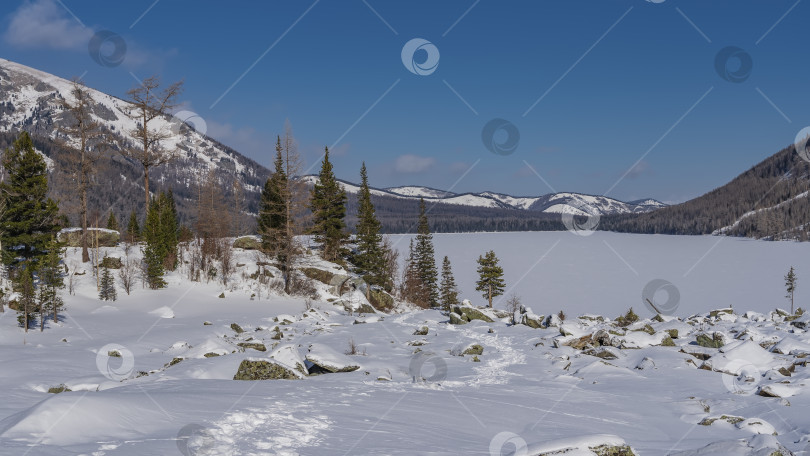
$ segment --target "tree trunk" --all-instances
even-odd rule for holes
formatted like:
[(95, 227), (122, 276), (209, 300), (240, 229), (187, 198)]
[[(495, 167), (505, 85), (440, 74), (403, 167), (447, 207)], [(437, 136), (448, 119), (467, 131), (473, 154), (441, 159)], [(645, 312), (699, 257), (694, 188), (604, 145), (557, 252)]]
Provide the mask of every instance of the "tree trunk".
[(149, 184), (149, 167), (144, 165), (144, 176), (145, 198), (145, 211), (148, 217), (149, 205), (150, 201)]
[(40, 313), (40, 321), (41, 319), (40, 326), (40, 331), (44, 333), (44, 327), (46, 315), (45, 312), (45, 307), (44, 303), (41, 304)]
[(87, 242), (87, 207), (86, 190), (82, 188), (81, 199), (81, 229), (82, 227), (81, 235), (82, 257), (82, 262), (86, 263), (90, 261)]
[(492, 284), (488, 285), (488, 295), (489, 307), (492, 308)]

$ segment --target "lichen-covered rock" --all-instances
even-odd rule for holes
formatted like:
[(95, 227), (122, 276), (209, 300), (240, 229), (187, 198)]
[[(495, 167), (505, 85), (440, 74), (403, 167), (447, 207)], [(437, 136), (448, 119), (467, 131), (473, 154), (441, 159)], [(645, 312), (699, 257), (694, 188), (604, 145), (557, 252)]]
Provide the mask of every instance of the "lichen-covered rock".
[[(320, 269), (308, 267), (306, 267), (299, 270), (307, 277), (311, 279), (316, 280), (323, 283), (328, 285), (332, 284), (335, 280), (336, 274), (332, 273), (332, 272)], [(348, 276), (345, 278), (348, 279)]]
[(412, 334), (414, 335), (418, 335), (423, 336), (428, 334), (429, 330), (430, 329), (426, 326), (423, 326), (419, 328)]
[(521, 316), (520, 324), (527, 326), (537, 329), (543, 328), (543, 321), (545, 317), (541, 315), (542, 316), (538, 316), (526, 313)]
[(368, 301), (375, 309), (383, 311), (388, 311), (394, 309), (394, 298), (383, 290), (376, 289), (372, 288), (369, 292)]
[(591, 338), (594, 343), (602, 346), (611, 346), (611, 335), (608, 331), (604, 329), (600, 329), (593, 334)]
[(253, 236), (243, 236), (234, 240), (233, 245), (234, 248), (238, 248), (246, 250), (257, 250), (261, 248), (261, 244), (260, 240)]
[(256, 342), (242, 342), (237, 344), (238, 346), (243, 348), (244, 349), (251, 349), (256, 350), (261, 352), (265, 352), (267, 350), (264, 344)]
[(238, 334), (240, 334), (244, 332), (243, 328), (241, 326), (236, 323), (232, 323), (230, 326), (231, 329)]
[(278, 380), (282, 379), (289, 380), (301, 379), (301, 375), (286, 367), (274, 362), (265, 360), (246, 360), (242, 361), (233, 379), (236, 380)]
[(724, 338), (722, 334), (717, 331), (710, 336), (706, 334), (700, 334), (696, 336), (696, 341), (699, 346), (710, 348), (722, 348), (725, 344)]
[(484, 350), (483, 346), (474, 342), (469, 344), (463, 344), (457, 345), (450, 350), (450, 354), (454, 356), (477, 355), (482, 355)]
[(464, 317), (467, 321), (478, 320), (489, 322), (493, 322), (494, 320), (483, 312), (482, 311), (471, 306), (462, 305), (460, 306), (453, 306), (452, 311)]
[(660, 345), (663, 346), (670, 346), (672, 347), (676, 346), (676, 345), (671, 337), (672, 336), (667, 335), (667, 336), (663, 338)]
[(450, 312), (449, 317), (450, 323), (456, 325), (460, 325), (468, 323), (468, 320), (463, 319), (462, 316), (454, 312)]
[(72, 391), (69, 387), (64, 384), (61, 384), (55, 387), (52, 387), (48, 389), (48, 393), (54, 394), (58, 394), (64, 392), (70, 392)]
[(310, 352), (306, 355), (305, 359), (323, 371), (334, 373), (343, 372), (350, 372), (358, 370), (361, 367), (352, 359), (347, 356), (337, 352), (330, 347), (322, 344), (310, 344)]

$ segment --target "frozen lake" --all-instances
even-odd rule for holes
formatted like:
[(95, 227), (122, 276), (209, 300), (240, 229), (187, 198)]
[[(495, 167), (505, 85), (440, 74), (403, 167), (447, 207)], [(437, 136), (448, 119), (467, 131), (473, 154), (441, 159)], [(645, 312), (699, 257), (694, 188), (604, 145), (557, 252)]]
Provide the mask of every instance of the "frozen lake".
[[(680, 303), (674, 315), (685, 316), (731, 305), (739, 311), (753, 310), (763, 312), (779, 307), (789, 309), (789, 302), (785, 298), (784, 277), (791, 265), (795, 267), (799, 278), (796, 294), (796, 306), (808, 306), (808, 290), (802, 286), (803, 273), (810, 271), (810, 244), (793, 242), (772, 242), (728, 237), (647, 235), (597, 232), (589, 236), (579, 236), (566, 231), (555, 232), (480, 233), (434, 234), (434, 241), (438, 268), (445, 254), (450, 258), (461, 295), (478, 305), (484, 305), (484, 299), (475, 289), (477, 257), (490, 249), (495, 251), (504, 269), (508, 294), (515, 293), (538, 314), (547, 314), (562, 309), (570, 315), (596, 313), (614, 317), (629, 307), (649, 313), (641, 300), (642, 289), (653, 279), (664, 279), (675, 285), (680, 293)], [(403, 259), (407, 254), (409, 235), (391, 235)], [(666, 293), (657, 297), (666, 302)]]

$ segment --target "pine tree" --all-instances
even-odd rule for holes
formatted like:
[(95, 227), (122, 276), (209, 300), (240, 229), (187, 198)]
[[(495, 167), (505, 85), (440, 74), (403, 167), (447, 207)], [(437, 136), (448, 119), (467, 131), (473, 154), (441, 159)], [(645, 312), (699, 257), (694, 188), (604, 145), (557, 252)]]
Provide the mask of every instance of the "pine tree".
[(502, 295), (504, 291), (505, 283), (503, 279), (503, 270), (498, 264), (499, 261), (494, 252), (491, 250), (482, 257), (480, 255), (478, 261), (478, 267), (477, 271), (479, 275), (479, 279), (476, 284), (476, 290), (482, 292), (484, 298), (488, 300), (489, 307), (492, 307), (492, 302), (493, 298)]
[(440, 297), (442, 306), (449, 311), (453, 306), (458, 304), (458, 293), (449, 258), (445, 255), (442, 265), (440, 291)]
[(166, 193), (161, 192), (158, 198), (160, 227), (160, 237), (163, 245), (164, 257), (164, 268), (168, 270), (174, 270), (176, 266), (177, 260), (178, 235), (179, 227), (177, 219), (177, 213), (172, 191), (171, 189)]
[(427, 301), (428, 307), (434, 307), (438, 305), (439, 295), (437, 286), (438, 284), (438, 273), (435, 261), (435, 256), (432, 238), (427, 217), (424, 199), (420, 197), (420, 212), (414, 254), (414, 258), (422, 292)]
[(354, 259), (357, 272), (364, 277), (368, 285), (377, 285), (390, 288), (390, 279), (385, 276), (384, 268), (383, 241), (380, 231), (382, 226), (376, 217), (374, 206), (372, 202), (365, 163), (363, 163), (361, 169), (361, 187), (358, 197), (358, 221), (356, 227), (357, 253)]
[(316, 241), (322, 245), (322, 256), (326, 261), (340, 262), (345, 252), (344, 246), (349, 238), (345, 228), (346, 202), (347, 198), (345, 191), (335, 177), (329, 157), (328, 147), (326, 148), (319, 176), (319, 181), (315, 184), (311, 194), (310, 206), (313, 216), (313, 225), (312, 232)]
[[(278, 257), (285, 251), (284, 245), (287, 221), (286, 199), (287, 177), (285, 170), (280, 136), (277, 136), (276, 157), (274, 164), (274, 173), (266, 182), (261, 195), (260, 210), (257, 218), (258, 230), (262, 244), (262, 250), (271, 255)], [(282, 262), (284, 258), (279, 258)]]
[(65, 288), (63, 272), (60, 264), (63, 257), (63, 249), (61, 244), (53, 237), (48, 245), (48, 252), (42, 263), (38, 272), (39, 282), (39, 295), (40, 331), (44, 330), (44, 325), (46, 317), (50, 312), (54, 322), (58, 322), (58, 312), (64, 309), (64, 304), (63, 300), (59, 294), (59, 290)]
[(164, 261), (166, 257), (166, 252), (161, 223), (160, 222), (160, 213), (161, 209), (157, 201), (153, 201), (149, 208), (144, 226), (142, 235), (145, 243), (143, 250), (143, 259), (145, 267), (146, 279), (147, 283), (151, 289), (157, 289), (165, 287), (167, 282), (163, 279), (164, 271)]
[(424, 290), (419, 276), (415, 253), (413, 238), (409, 243), (408, 255), (405, 260), (401, 288), (401, 294), (403, 299), (420, 307), (425, 308), (429, 307), (429, 300)]
[(107, 224), (106, 228), (112, 230), (118, 231), (119, 229), (117, 218), (115, 216), (114, 212), (111, 211), (107, 221)]
[(796, 287), (797, 279), (793, 266), (792, 265), (787, 275), (784, 277), (787, 294), (786, 297), (790, 300), (791, 304), (791, 315), (795, 314), (794, 313), (794, 295)]
[(5, 210), (0, 217), (0, 233), (2, 233), (2, 262), (14, 269), (23, 263), (31, 275), (37, 268), (39, 263), (47, 254), (47, 245), (58, 230), (56, 222), (58, 211), (56, 203), (47, 197), (48, 185), (48, 176), (45, 161), (36, 151), (28, 133), (22, 132), (14, 143), (11, 149), (7, 149), (4, 156), (3, 164), (8, 178), (0, 184), (0, 192), (5, 200)]
[[(100, 284), (99, 297), (100, 300), (111, 301), (117, 301), (117, 295), (114, 278), (107, 264), (107, 261), (102, 261), (102, 271)], [(105, 260), (108, 258), (105, 254)]]
[(127, 227), (127, 238), (130, 243), (134, 243), (138, 241), (140, 237), (140, 228), (135, 210), (133, 210), (130, 215)]
[(27, 332), (35, 318), (37, 309), (36, 296), (36, 291), (31, 270), (24, 266), (18, 271), (16, 282), (19, 293), (17, 309), (18, 311), (18, 323)]

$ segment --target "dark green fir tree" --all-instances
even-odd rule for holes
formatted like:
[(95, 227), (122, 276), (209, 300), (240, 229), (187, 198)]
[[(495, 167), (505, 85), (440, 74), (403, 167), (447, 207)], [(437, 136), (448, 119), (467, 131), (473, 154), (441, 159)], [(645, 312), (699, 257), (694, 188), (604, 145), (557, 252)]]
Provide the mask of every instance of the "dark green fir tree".
[(311, 195), (310, 203), (313, 219), (313, 226), (311, 231), (316, 241), (322, 245), (322, 256), (325, 260), (335, 262), (342, 262), (348, 237), (345, 224), (346, 206), (347, 197), (345, 191), (336, 178), (330, 161), (328, 148), (326, 147), (319, 176), (319, 181), (314, 185)]

